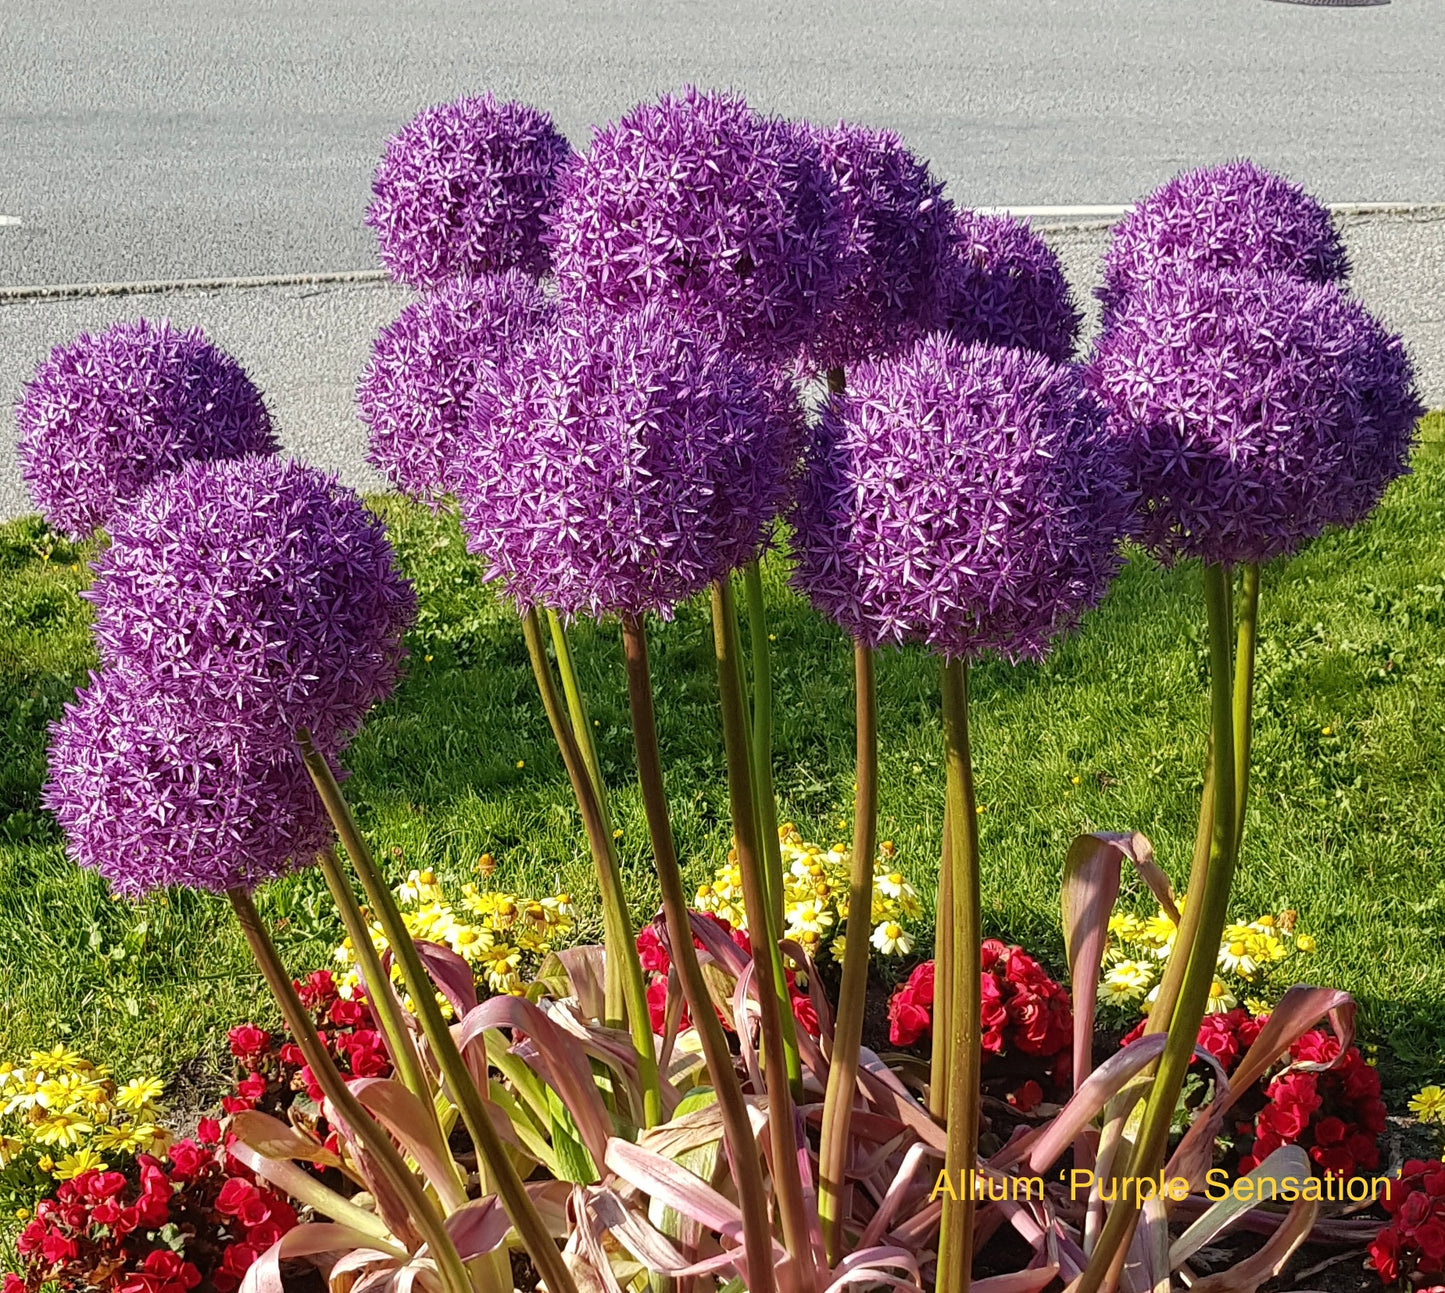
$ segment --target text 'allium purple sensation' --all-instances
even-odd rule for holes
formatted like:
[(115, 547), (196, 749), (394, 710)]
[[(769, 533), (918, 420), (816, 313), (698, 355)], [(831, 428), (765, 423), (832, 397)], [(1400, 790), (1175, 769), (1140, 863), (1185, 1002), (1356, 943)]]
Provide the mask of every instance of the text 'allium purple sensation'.
[(402, 638), (414, 619), (415, 594), (399, 572), (381, 524), (355, 494), (321, 471), (281, 458), (250, 457), (224, 463), (194, 465), (153, 485), (112, 526), (112, 543), (95, 562), (96, 580), (86, 595), (95, 607), (94, 632), (104, 666), (124, 675), (128, 684), (188, 700), (195, 730), (240, 719), (247, 726), (254, 749), (293, 751), (297, 727), (311, 729), (321, 749), (336, 750), (357, 727), (368, 709), (391, 692), (403, 657)]
[(557, 176), (573, 152), (546, 112), (515, 101), (498, 102), (490, 93), (424, 109), (388, 141), (372, 183), (373, 198), (365, 222), (377, 232), (381, 261), (394, 278), (418, 287), (434, 287), (449, 279), (516, 268), (538, 277), (547, 272), (549, 258), (541, 240), (544, 218), (554, 204)]
[(370, 428), (369, 460), (400, 490), (426, 499), (451, 491), (450, 474), (478, 389), (493, 389), (497, 370), (509, 363), (516, 346), (546, 325), (552, 311), (536, 281), (518, 271), (451, 282), (407, 306), (396, 320), (382, 329), (357, 388), (361, 420)]
[(456, 477), (463, 524), (473, 551), (483, 553), (520, 607), (543, 604), (568, 616), (671, 614), (672, 606), (756, 555), (791, 483), (792, 465), (802, 433), (802, 413), (793, 387), (759, 372), (661, 307), (653, 306), (613, 321), (570, 315), (503, 373), (492, 415), (477, 420)]
[(800, 126), (804, 136), (817, 150), (837, 186), (846, 218), (847, 240), (843, 253), (848, 275), (836, 300), (821, 316), (818, 333), (807, 349), (816, 368), (847, 367), (868, 358), (891, 357), (907, 347), (933, 325), (936, 288), (952, 247), (954, 207), (943, 195), (943, 186), (895, 134), (841, 123), (829, 131)]
[(1163, 560), (1194, 556), (1217, 563), (1263, 562), (1296, 549), (1330, 525), (1353, 525), (1375, 506), (1389, 482), (1406, 471), (1415, 423), (1423, 412), (1404, 345), (1339, 288), (1284, 276), (1243, 274), (1157, 281), (1136, 294), (1099, 343), (1088, 376), (1110, 410), (1110, 423), (1132, 459), (1143, 508), (1143, 541)]
[(252, 749), (244, 716), (198, 715), (188, 699), (157, 694), (136, 695), (121, 677), (109, 671), (96, 676), (51, 729), (48, 780), (41, 799), (62, 826), (72, 861), (103, 874), (115, 892), (132, 898), (172, 884), (220, 892), (238, 886), (248, 888), (310, 861), (333, 838), (329, 820), (297, 752)]
[(978, 342), (1037, 351), (1062, 363), (1074, 353), (1082, 318), (1056, 253), (1025, 222), (1012, 216), (964, 210), (957, 212), (951, 258), (939, 277), (937, 325), (966, 343)]
[(963, 342), (934, 333), (896, 360), (861, 365), (850, 373), (848, 391), (830, 396), (815, 432), (793, 516), (796, 585), (856, 639), (872, 647), (918, 640), (953, 659), (992, 650), (1012, 659), (1043, 656), (1053, 638), (1101, 598), (1120, 565), (1119, 540), (1129, 524), (1133, 501), (1097, 403), (1084, 392), (1077, 370), (1032, 353)]
[(277, 447), (262, 396), (236, 361), (210, 343), (199, 329), (178, 332), (169, 321), (124, 321), (54, 348), (26, 386), (16, 412), (21, 472), (36, 507), (52, 525), (76, 539), (86, 538), (156, 478), (191, 461), (233, 458), (246, 453), (273, 453)]
[(1106, 329), (1134, 291), (1160, 274), (1187, 275), (1188, 271), (1278, 273), (1315, 283), (1344, 281), (1350, 271), (1346, 252), (1328, 209), (1296, 184), (1249, 161), (1239, 160), (1182, 173), (1154, 190), (1117, 224), (1103, 262), (1103, 286), (1096, 292), (1103, 305)]
[(839, 289), (847, 233), (844, 208), (817, 152), (794, 125), (755, 113), (736, 95), (690, 89), (635, 108), (616, 123), (595, 131), (589, 150), (565, 174), (550, 236), (561, 303), (570, 309), (622, 313), (656, 301), (756, 358), (777, 362), (794, 357), (816, 329), (818, 312), (829, 305)]

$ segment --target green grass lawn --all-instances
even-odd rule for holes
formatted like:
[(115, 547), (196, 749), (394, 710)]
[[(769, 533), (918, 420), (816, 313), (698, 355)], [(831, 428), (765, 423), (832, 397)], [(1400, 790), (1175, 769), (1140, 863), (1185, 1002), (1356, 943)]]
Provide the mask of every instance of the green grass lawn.
[[(1352, 991), (1393, 1086), (1445, 1075), (1445, 563), (1445, 416), (1428, 419), (1413, 476), (1397, 484), (1372, 522), (1264, 572), (1253, 791), (1233, 910), (1251, 915), (1291, 906), (1321, 947), (1306, 965), (1311, 979)], [(87, 551), (58, 541), (33, 519), (0, 526), (0, 1057), (62, 1039), (122, 1073), (204, 1066), (221, 1051), (226, 1027), (271, 1012), (223, 901), (180, 892), (131, 905), (110, 900), (100, 880), (69, 865), (54, 823), (38, 807), (46, 727), (94, 662), (83, 601)], [(1206, 700), (1200, 573), (1192, 565), (1168, 573), (1134, 559), (1105, 602), (1044, 666), (981, 665), (974, 673), (973, 735), (980, 803), (987, 933), (1023, 943), (1059, 969), (1059, 867), (1069, 840), (1080, 830), (1139, 828), (1178, 883), (1187, 867), (1199, 792)], [(581, 827), (538, 701), (515, 617), (486, 590), (453, 522), (391, 498), (375, 500), (422, 598), (408, 678), (351, 748), (349, 791), (363, 826), (394, 873), (425, 864), (459, 884), (487, 851), (498, 860), (495, 884), (533, 892), (570, 889), (593, 933), (598, 914)], [(776, 762), (782, 815), (822, 844), (845, 839), (852, 784), (851, 653), (841, 634), (790, 593), (778, 563), (768, 566), (777, 702)], [(730, 836), (706, 606), (694, 602), (652, 633), (661, 740), (680, 851), (696, 883), (722, 858)], [(942, 795), (937, 667), (925, 654), (891, 651), (879, 662), (882, 826), (927, 903), (935, 890)], [(658, 899), (633, 772), (616, 628), (579, 625), (574, 637), (638, 913)], [(268, 887), (262, 902), (295, 969), (321, 964), (338, 936), (319, 876), (304, 874)]]

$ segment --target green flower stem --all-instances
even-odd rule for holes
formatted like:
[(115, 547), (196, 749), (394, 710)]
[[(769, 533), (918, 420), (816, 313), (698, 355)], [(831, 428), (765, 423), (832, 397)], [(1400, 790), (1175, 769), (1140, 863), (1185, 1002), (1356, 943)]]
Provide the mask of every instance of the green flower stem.
[(759, 561), (753, 560), (742, 567), (749, 628), (753, 678), (753, 705), (751, 739), (752, 762), (759, 821), (760, 842), (764, 853), (765, 876), (768, 892), (769, 935), (775, 939), (781, 937), (784, 915), (784, 884), (772, 768), (772, 700), (770, 651), (766, 611)]
[(1237, 605), (1237, 632), (1233, 702), (1235, 786), (1235, 852), (1237, 857), (1242, 845), (1249, 781), (1253, 692), (1254, 688), (1260, 573), (1258, 563), (1248, 563), (1242, 569), (1240, 598)]
[(568, 713), (579, 748), (596, 796), (604, 824), (610, 831), (611, 825), (607, 795), (585, 702), (585, 697), (580, 686), (567, 632), (558, 615), (549, 608), (547, 615), (549, 628)]
[(854, 645), (856, 705), (856, 792), (854, 837), (850, 870), (849, 903), (841, 987), (821, 1127), (819, 1182), (819, 1212), (829, 1264), (835, 1267), (841, 1259), (846, 1195), (845, 1181), (865, 1005), (869, 960), (878, 792), (878, 746), (874, 652), (860, 641)]
[[(1187, 948), (1191, 947), (1198, 932), (1200, 904), (1186, 901), (1170, 955), (1166, 960), (1158, 991), (1147, 1015), (1145, 1035), (1167, 1031), (1172, 1020), (1187, 964)], [(1208, 878), (1214, 818), (1214, 745), (1212, 734), (1207, 741), (1204, 782), (1191, 867), (1185, 896), (1203, 897)]]
[(933, 1026), (931, 1030), (931, 1055), (928, 1099), (930, 1112), (937, 1121), (947, 1124), (950, 1032), (940, 1021), (952, 1018), (953, 953), (953, 886), (950, 862), (952, 826), (947, 800), (945, 799), (942, 834), (942, 847), (935, 918)]
[[(318, 856), (318, 862), (364, 974), (368, 999), (379, 1021), (393, 1058), (398, 1077), (421, 1102), (441, 1143), (446, 1141), (436, 1109), (434, 1085), (424, 1068), (402, 1010), (371, 938), (367, 922), (348, 882), (334, 848), (328, 845)], [(450, 1212), (466, 1201), (465, 1177), (453, 1161), (453, 1179), (445, 1205)], [(437, 1182), (439, 1193), (445, 1188), (445, 1183)]]
[(602, 899), (608, 980), (617, 966), (619, 1017), (625, 1013), (638, 1061), (640, 1084), (644, 1099), (643, 1119), (646, 1126), (657, 1126), (662, 1120), (660, 1085), (646, 989), (615, 846), (604, 811), (594, 795), (576, 735), (561, 707), (547, 660), (538, 617), (534, 608), (523, 617), (524, 636), (543, 704), (569, 776), (582, 815)]
[[(1188, 948), (1177, 945), (1174, 955), (1188, 957), (1179, 999), (1125, 1176), (1141, 1179), (1158, 1171), (1163, 1162), (1176, 1102), (1193, 1055), (1215, 974), (1220, 939), (1226, 918), (1235, 860), (1236, 825), (1234, 819), (1236, 800), (1231, 665), (1232, 629), (1228, 571), (1218, 564), (1205, 567), (1205, 598), (1209, 624), (1211, 687), (1212, 748), (1220, 755), (1214, 759), (1214, 810), (1209, 871), (1202, 893), (1194, 894), (1189, 905), (1197, 908), (1197, 932)], [(1139, 1216), (1137, 1197), (1130, 1193), (1113, 1207), (1086, 1269), (1074, 1287), (1074, 1293), (1095, 1293), (1126, 1250)]]
[[(771, 766), (771, 697), (770, 666), (760, 573), (755, 562), (750, 564), (756, 577), (754, 585), (745, 583), (750, 606), (749, 615), (755, 678), (755, 721), (750, 725), (745, 704), (743, 708), (743, 721), (762, 866), (765, 900), (763, 904), (764, 927), (769, 947), (777, 947), (784, 931), (783, 876)], [(784, 1060), (793, 1102), (801, 1103), (804, 1096), (801, 1062), (795, 1026), (780, 951), (777, 958), (780, 969), (778, 984)], [(744, 692), (740, 637), (735, 616), (728, 626), (740, 697)]]
[[(746, 910), (764, 911), (766, 899), (756, 835), (757, 827), (741, 681), (736, 615), (730, 580), (725, 578), (712, 585), (712, 619), (721, 716), (727, 764), (730, 805)], [(798, 1143), (792, 1094), (786, 1082), (768, 1083), (768, 1112), (774, 1191), (786, 1249), (791, 1254), (800, 1287), (813, 1287), (811, 1238), (798, 1162)], [(752, 933), (751, 944), (758, 996), (763, 1058), (775, 1075), (786, 1071), (782, 1013), (790, 1010), (781, 948), (769, 938), (765, 929)]]
[(247, 890), (237, 887), (226, 891), (233, 911), (255, 959), (310, 1070), (322, 1092), (374, 1160), (377, 1169), (405, 1203), (409, 1218), (437, 1261), (439, 1274), (448, 1293), (472, 1293), (473, 1284), (444, 1226), (441, 1214), (425, 1193), (417, 1176), (407, 1167), (390, 1136), (361, 1105), (339, 1073), (318, 1034), (309, 1012), (302, 1004)]
[[(402, 971), (405, 982), (449, 1095), (458, 1108), (477, 1151), (479, 1175), (483, 1194), (495, 1193), (547, 1288), (558, 1293), (578, 1293), (574, 1280), (529, 1195), (488, 1113), (487, 1100), (474, 1081), (438, 1004), (435, 986), (425, 970), (388, 885), (365, 842), (327, 762), (314, 749), (306, 732), (300, 734), (303, 758)], [(505, 1289), (509, 1284), (504, 1255), (492, 1254), (499, 1260), (480, 1264)]]
[[(612, 829), (606, 794), (590, 726), (567, 635), (559, 617), (549, 609), (547, 617), (570, 723), (597, 802), (603, 828), (611, 849)], [(608, 1026), (620, 1027), (626, 1015), (626, 990), (624, 982), (624, 967), (620, 964), (617, 940), (607, 936), (604, 940), (604, 1021)]]
[(967, 1293), (971, 1282), (975, 1204), (972, 1186), (977, 1163), (981, 1060), (981, 899), (977, 815), (968, 730), (968, 671), (963, 661), (945, 660), (942, 669), (943, 720), (950, 851), (946, 866), (951, 880), (952, 983), (945, 1013), (935, 992), (934, 1028), (948, 1030), (948, 1120), (944, 1170), (948, 1181), (965, 1185), (956, 1199), (944, 1194), (939, 1244), (937, 1293)]
[(657, 741), (645, 626), (640, 618), (624, 617), (621, 625), (640, 788), (651, 837), (673, 962), (696, 1029), (723, 1120), (725, 1142), (737, 1186), (737, 1194), (744, 1221), (743, 1236), (748, 1269), (748, 1286), (752, 1293), (772, 1293), (776, 1286), (772, 1260), (772, 1229), (762, 1168), (734, 1060), (712, 1001), (693, 942), (686, 895), (671, 830)]

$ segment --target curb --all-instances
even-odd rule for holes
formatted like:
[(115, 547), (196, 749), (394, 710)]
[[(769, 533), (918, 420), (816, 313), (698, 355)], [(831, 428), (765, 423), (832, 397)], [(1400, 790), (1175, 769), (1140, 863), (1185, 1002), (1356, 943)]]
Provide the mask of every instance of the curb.
[[(390, 284), (394, 282), (384, 269), (242, 277), (0, 287), (0, 305), (10, 303), (194, 291), (240, 290), (292, 286)], [(1133, 208), (1131, 203), (1122, 205), (1004, 206), (975, 208), (980, 214), (1011, 215), (1029, 220), (1039, 232), (1106, 228)], [(1445, 220), (1445, 203), (1328, 203), (1328, 209), (1340, 218), (1392, 217), (1418, 221)], [(15, 217), (2, 216), (0, 224), (21, 222)]]

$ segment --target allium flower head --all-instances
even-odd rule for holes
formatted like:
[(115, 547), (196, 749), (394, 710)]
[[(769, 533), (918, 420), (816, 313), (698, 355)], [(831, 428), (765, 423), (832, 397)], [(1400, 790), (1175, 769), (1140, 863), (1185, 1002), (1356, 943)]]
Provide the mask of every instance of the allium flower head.
[(334, 750), (395, 683), (403, 651), (401, 641), (414, 616), (415, 595), (397, 569), (382, 526), (355, 494), (321, 471), (281, 458), (251, 457), (224, 463), (194, 465), (152, 486), (112, 527), (112, 544), (95, 562), (96, 578), (87, 596), (95, 606), (94, 632), (104, 664), (125, 674), (131, 685), (188, 699), (198, 725), (240, 716), (258, 748), (293, 749), (296, 728), (310, 728), (321, 748)]
[(397, 319), (381, 331), (357, 390), (361, 418), (371, 430), (368, 460), (401, 490), (425, 498), (450, 492), (449, 474), (479, 387), (493, 388), (497, 370), (507, 364), (518, 344), (547, 324), (551, 310), (535, 280), (517, 270), (503, 274), (456, 280), (408, 305)]
[(394, 278), (418, 287), (432, 287), (454, 278), (517, 268), (537, 277), (548, 271), (549, 258), (541, 239), (544, 218), (554, 204), (558, 174), (573, 152), (546, 112), (515, 101), (499, 102), (489, 93), (425, 109), (389, 140), (372, 183), (373, 198), (365, 222), (377, 232), (381, 261)]
[(797, 397), (658, 305), (615, 320), (570, 315), (503, 373), (491, 415), (477, 419), (457, 473), (457, 490), (470, 547), (484, 555), (519, 606), (545, 605), (569, 615), (671, 613), (671, 607), (756, 554), (789, 487), (802, 426)]
[(844, 267), (846, 225), (843, 205), (815, 147), (791, 124), (753, 112), (739, 96), (690, 89), (635, 108), (618, 122), (596, 131), (587, 153), (568, 169), (550, 234), (560, 298), (570, 308), (622, 313), (656, 300), (755, 357), (776, 361), (793, 357), (816, 329), (818, 313), (836, 297)]
[(1257, 273), (1278, 272), (1313, 283), (1344, 281), (1350, 271), (1346, 252), (1327, 208), (1296, 184), (1249, 161), (1239, 160), (1182, 173), (1153, 191), (1118, 223), (1103, 261), (1104, 281), (1097, 294), (1103, 305), (1106, 329), (1134, 291), (1160, 273), (1251, 271)]
[(865, 359), (896, 356), (932, 325), (936, 287), (952, 248), (954, 207), (943, 195), (943, 186), (895, 134), (841, 123), (831, 130), (800, 127), (822, 158), (838, 188), (846, 217), (847, 241), (843, 254), (849, 273), (836, 301), (822, 315), (818, 334), (807, 349), (818, 368), (850, 366)]
[(1155, 281), (1136, 295), (1098, 345), (1088, 379), (1110, 409), (1110, 423), (1132, 461), (1143, 508), (1143, 541), (1164, 561), (1191, 556), (1218, 563), (1263, 562), (1296, 549), (1330, 525), (1354, 525), (1377, 504), (1388, 482), (1407, 471), (1414, 426), (1422, 412), (1404, 345), (1334, 284), (1308, 284), (1287, 276), (1242, 274)]
[(244, 716), (213, 714), (199, 716), (187, 699), (157, 694), (137, 695), (119, 674), (91, 674), (91, 684), (52, 726), (48, 778), (42, 799), (64, 830), (69, 855), (78, 865), (101, 872), (116, 893), (134, 897), (172, 884), (221, 892), (235, 886), (249, 888), (296, 865), (308, 865), (333, 836), (328, 818), (297, 752), (254, 749), (250, 744)]
[(795, 583), (821, 610), (870, 647), (916, 640), (954, 659), (992, 650), (1012, 659), (1043, 656), (1052, 638), (1100, 599), (1119, 566), (1118, 541), (1128, 522), (1133, 501), (1123, 485), (1123, 472), (1096, 403), (1084, 393), (1076, 370), (1027, 351), (964, 344), (943, 334), (930, 334), (897, 360), (861, 365), (850, 373), (848, 391), (830, 397), (823, 410), (794, 511)]
[(1057, 362), (1064, 362), (1072, 355), (1083, 320), (1056, 253), (1024, 221), (1014, 217), (961, 210), (956, 216), (952, 254), (938, 281), (937, 325), (967, 343), (978, 342), (1037, 351)]
[(52, 350), (26, 386), (16, 413), (21, 471), (35, 505), (52, 525), (76, 539), (87, 537), (156, 478), (194, 460), (216, 460), (278, 449), (261, 395), (236, 361), (210, 343), (199, 329), (178, 332), (168, 320), (120, 322), (97, 334), (86, 333)]

